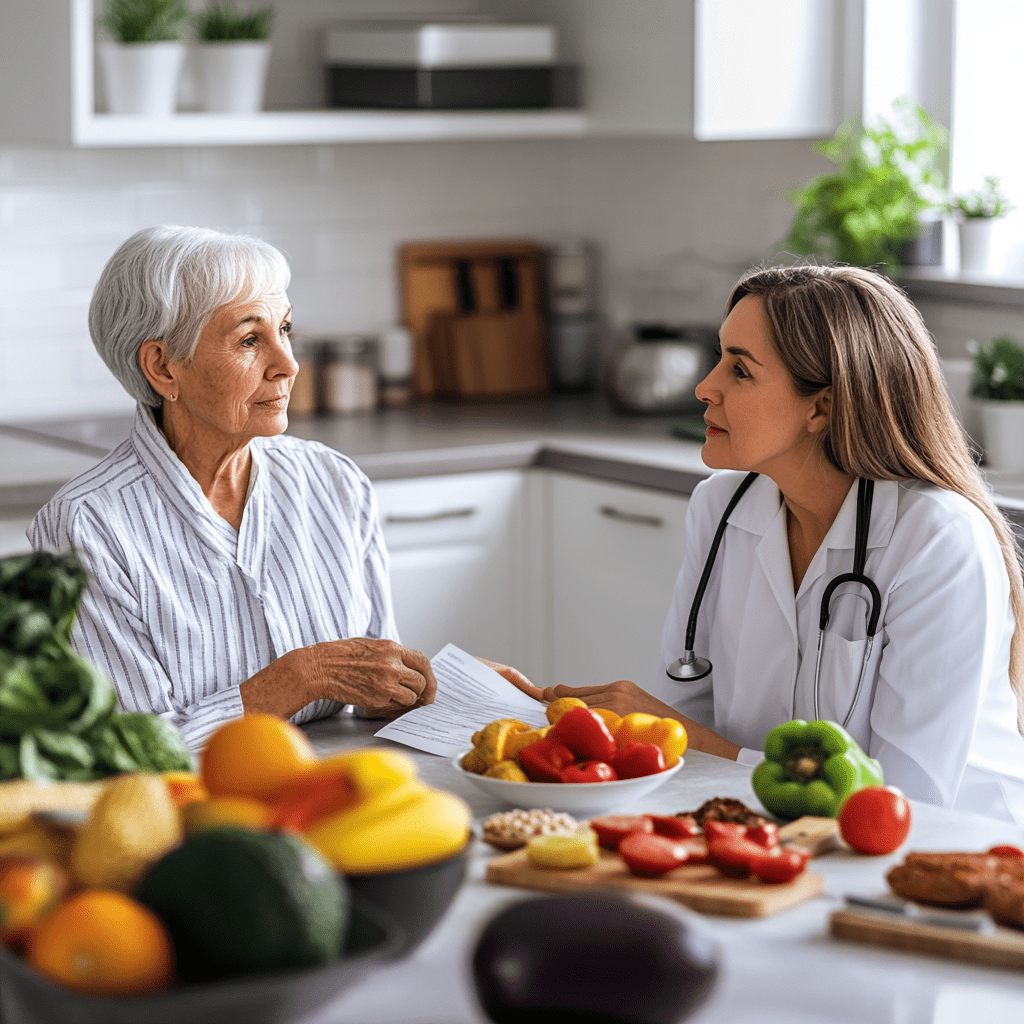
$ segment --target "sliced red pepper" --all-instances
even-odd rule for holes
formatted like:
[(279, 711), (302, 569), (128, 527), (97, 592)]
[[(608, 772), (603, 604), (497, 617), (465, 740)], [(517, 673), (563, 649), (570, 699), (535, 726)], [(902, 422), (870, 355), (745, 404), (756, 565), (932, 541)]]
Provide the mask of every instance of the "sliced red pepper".
[(549, 736), (545, 737), (523, 748), (518, 755), (520, 766), (532, 782), (560, 782), (562, 769), (575, 761), (575, 755), (568, 747)]
[(809, 859), (809, 854), (802, 850), (776, 848), (751, 861), (751, 871), (762, 883), (783, 884), (790, 882), (804, 871)]
[(688, 854), (687, 865), (702, 865), (710, 863), (707, 844), (703, 837), (697, 837), (680, 840), (680, 844), (687, 850)]
[(317, 819), (345, 808), (355, 801), (357, 793), (354, 783), (346, 774), (314, 775), (296, 780), (286, 789), (275, 803), (269, 828), (302, 831)]
[(579, 759), (609, 762), (616, 753), (617, 747), (615, 739), (602, 717), (588, 708), (574, 707), (557, 720), (548, 734), (548, 738), (554, 739), (566, 745)]
[(563, 783), (586, 783), (616, 781), (618, 777), (612, 767), (606, 762), (595, 760), (587, 760), (568, 765), (561, 770), (560, 779)]
[(629, 742), (610, 759), (612, 764), (621, 779), (635, 778), (655, 774), (665, 770), (667, 766), (664, 753), (658, 745), (651, 743)]
[(1024, 859), (1024, 850), (1012, 845), (998, 845), (989, 849), (987, 852), (992, 855), (1002, 857), (1020, 859)]
[(747, 827), (745, 834), (745, 838), (766, 849), (772, 849), (779, 846), (778, 831), (777, 827), (774, 823), (766, 822), (760, 825)]
[(653, 832), (653, 824), (650, 816), (630, 815), (607, 815), (590, 820), (589, 825), (597, 834), (599, 843), (602, 847), (613, 850), (617, 849), (620, 842), (625, 836), (633, 832), (639, 832), (649, 834)]
[(746, 838), (746, 826), (736, 822), (722, 822), (715, 820), (706, 820), (703, 829), (705, 837), (709, 843), (712, 839), (723, 838)]
[(638, 831), (628, 834), (619, 842), (618, 851), (632, 874), (641, 877), (659, 877), (668, 873), (688, 861), (688, 852), (683, 845), (666, 837)]
[(650, 815), (655, 834), (661, 835), (673, 839), (691, 838), (700, 834), (700, 830), (692, 817), (664, 816)]

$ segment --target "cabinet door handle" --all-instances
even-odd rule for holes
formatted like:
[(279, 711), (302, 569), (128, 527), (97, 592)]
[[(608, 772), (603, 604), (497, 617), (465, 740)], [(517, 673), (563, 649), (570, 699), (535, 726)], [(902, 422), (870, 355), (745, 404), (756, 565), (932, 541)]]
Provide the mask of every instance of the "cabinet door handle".
[(479, 509), (473, 507), (465, 507), (426, 513), (400, 514), (388, 514), (385, 518), (385, 524), (390, 525), (425, 523), (448, 519), (463, 518), (475, 515)]
[(598, 508), (600, 514), (615, 521), (637, 525), (659, 528), (664, 527), (664, 519), (658, 516), (627, 512), (608, 505), (603, 505)]

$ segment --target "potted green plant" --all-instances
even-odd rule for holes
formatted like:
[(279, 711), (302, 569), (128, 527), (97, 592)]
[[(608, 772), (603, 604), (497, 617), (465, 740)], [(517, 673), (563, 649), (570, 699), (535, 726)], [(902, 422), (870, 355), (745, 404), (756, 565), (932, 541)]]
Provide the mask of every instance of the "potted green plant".
[(1004, 334), (983, 345), (973, 344), (973, 369), (971, 395), (981, 406), (983, 437), (987, 464), (995, 469), (1024, 473), (1024, 345)]
[(270, 53), (269, 41), (273, 12), (270, 6), (256, 10), (240, 11), (231, 0), (211, 0), (208, 7), (195, 15), (194, 20), (199, 42), (196, 52), (196, 74), (200, 109), (211, 112), (254, 113), (262, 109), (266, 75)]
[(796, 252), (861, 266), (882, 264), (891, 270), (901, 267), (900, 248), (919, 233), (923, 213), (943, 207), (946, 179), (938, 161), (948, 144), (948, 131), (931, 120), (923, 109), (897, 100), (892, 121), (881, 117), (872, 127), (848, 121), (831, 138), (817, 143), (814, 148), (837, 166), (835, 171), (821, 175), (788, 194), (797, 211), (783, 246)]
[(983, 188), (954, 195), (949, 207), (959, 221), (961, 270), (970, 273), (992, 273), (996, 268), (994, 264), (993, 227), (996, 219), (1003, 217), (1013, 208), (1000, 188), (1000, 178), (993, 176), (985, 176)]
[(189, 15), (186, 0), (108, 0), (100, 22), (110, 33), (112, 40), (101, 45), (99, 51), (105, 75), (107, 106), (110, 113), (156, 116), (168, 116), (175, 110), (180, 77), (186, 51), (180, 32)]

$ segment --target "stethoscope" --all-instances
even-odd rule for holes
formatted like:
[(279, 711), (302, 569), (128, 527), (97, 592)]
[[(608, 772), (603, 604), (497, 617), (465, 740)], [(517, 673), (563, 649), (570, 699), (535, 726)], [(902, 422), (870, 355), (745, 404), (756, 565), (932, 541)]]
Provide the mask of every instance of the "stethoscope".
[[(834, 592), (841, 585), (851, 583), (865, 587), (870, 595), (866, 620), (867, 639), (856, 690), (849, 710), (842, 724), (845, 728), (851, 719), (862, 689), (873, 646), (880, 609), (880, 594), (874, 582), (864, 574), (874, 481), (860, 478), (858, 488), (853, 571), (834, 577), (827, 586), (822, 597), (819, 620), (819, 630), (813, 684), (814, 719), (820, 718), (818, 700), (824, 635), (830, 619), (830, 603)], [(685, 637), (685, 652), (667, 668), (667, 675), (675, 681), (686, 682), (698, 680), (710, 674), (712, 666), (708, 659), (696, 657), (693, 649), (699, 610), (730, 515), (758, 475), (751, 471), (743, 480), (730, 499), (717, 527), (690, 610)], [(795, 683), (792, 706), (795, 713), (796, 688)]]

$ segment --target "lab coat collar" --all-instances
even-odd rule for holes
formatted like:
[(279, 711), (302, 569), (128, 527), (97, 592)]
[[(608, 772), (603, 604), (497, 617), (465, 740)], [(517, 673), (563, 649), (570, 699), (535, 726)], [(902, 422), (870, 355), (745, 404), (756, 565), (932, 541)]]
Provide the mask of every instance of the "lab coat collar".
[[(768, 477), (762, 475), (756, 479), (730, 515), (729, 524), (761, 537), (767, 536), (779, 515), (782, 499), (778, 486)], [(898, 497), (898, 481), (875, 481), (868, 539), (868, 549), (888, 546), (896, 523)], [(833, 549), (855, 548), (857, 488), (855, 483), (850, 489), (842, 506), (825, 539), (824, 546)]]

